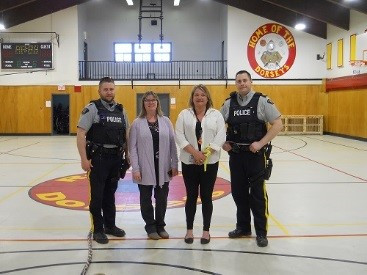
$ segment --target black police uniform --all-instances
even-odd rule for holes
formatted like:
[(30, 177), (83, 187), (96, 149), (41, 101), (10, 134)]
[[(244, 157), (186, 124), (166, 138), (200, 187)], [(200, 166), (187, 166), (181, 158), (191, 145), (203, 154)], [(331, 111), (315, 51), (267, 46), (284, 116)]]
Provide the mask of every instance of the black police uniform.
[(121, 166), (123, 147), (126, 142), (126, 127), (123, 112), (123, 108), (121, 104), (117, 104), (112, 112), (103, 106), (101, 100), (91, 101), (96, 105), (100, 119), (98, 123), (93, 123), (86, 136), (87, 142), (87, 151), (88, 159), (92, 160), (92, 166), (89, 176), (91, 191), (89, 209), (91, 214), (94, 233), (103, 232), (105, 228), (115, 228), (116, 209), (115, 202), (115, 194), (118, 185), (118, 181), (120, 177), (119, 172)]
[[(265, 158), (263, 150), (258, 153), (252, 153), (249, 149), (250, 144), (263, 138), (267, 131), (266, 125), (264, 121), (259, 120), (257, 114), (259, 98), (264, 95), (256, 92), (249, 103), (245, 106), (239, 106), (237, 99), (237, 94), (234, 93), (230, 99), (229, 115), (227, 121), (228, 126), (227, 131), (227, 141), (231, 141), (232, 149), (229, 153), (229, 163), (231, 174), (231, 183), (232, 195), (237, 207), (237, 224), (236, 228), (244, 232), (251, 232), (251, 218), (250, 209), (254, 217), (254, 223), (257, 236), (267, 236), (267, 230), (268, 204), (268, 199), (265, 187), (264, 176), (257, 176), (262, 175), (265, 167)], [(254, 181), (249, 179), (255, 179)]]

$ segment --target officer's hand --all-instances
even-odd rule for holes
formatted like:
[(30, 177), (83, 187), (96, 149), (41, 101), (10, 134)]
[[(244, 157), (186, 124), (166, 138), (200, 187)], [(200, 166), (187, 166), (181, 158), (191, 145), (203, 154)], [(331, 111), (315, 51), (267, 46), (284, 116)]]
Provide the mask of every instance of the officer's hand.
[(89, 172), (93, 166), (91, 162), (91, 160), (85, 159), (81, 161), (81, 166), (84, 171)]
[(225, 142), (222, 147), (223, 149), (224, 150), (228, 152), (232, 150), (232, 146), (229, 144), (231, 143)]
[(253, 142), (250, 146), (249, 148), (252, 153), (256, 153), (260, 151), (262, 147), (261, 143), (259, 142)]
[(140, 182), (142, 178), (141, 179), (141, 175), (139, 171), (137, 172), (133, 172), (133, 179), (136, 181)]

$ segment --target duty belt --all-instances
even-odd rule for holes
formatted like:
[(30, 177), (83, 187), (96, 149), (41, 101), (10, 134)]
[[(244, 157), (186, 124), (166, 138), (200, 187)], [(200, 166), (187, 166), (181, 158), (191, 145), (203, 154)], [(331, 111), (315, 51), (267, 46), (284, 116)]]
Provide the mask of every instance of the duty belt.
[(121, 152), (120, 148), (119, 147), (113, 148), (99, 147), (100, 152), (106, 154), (117, 154)]
[(231, 146), (232, 146), (232, 150), (231, 151), (235, 153), (238, 153), (242, 151), (245, 152), (250, 152), (250, 144), (246, 144), (240, 143), (230, 142)]
[(236, 149), (235, 150), (236, 152), (236, 150), (248, 152), (250, 151), (250, 145), (242, 145), (234, 143), (233, 145), (232, 143), (232, 150)]

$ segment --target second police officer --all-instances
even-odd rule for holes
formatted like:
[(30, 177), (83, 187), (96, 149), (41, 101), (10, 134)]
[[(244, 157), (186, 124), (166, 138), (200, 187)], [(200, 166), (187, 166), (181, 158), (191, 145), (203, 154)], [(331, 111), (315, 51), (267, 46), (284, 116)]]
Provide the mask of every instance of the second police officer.
[[(226, 100), (220, 110), (227, 124), (227, 139), (222, 148), (229, 153), (229, 164), (230, 170), (232, 195), (237, 208), (237, 221), (236, 228), (228, 234), (230, 238), (238, 238), (251, 235), (251, 211), (254, 218), (254, 225), (257, 237), (256, 238), (258, 247), (264, 247), (268, 245), (267, 235), (268, 227), (268, 198), (265, 186), (265, 177), (266, 159), (265, 154), (270, 142), (282, 129), (281, 115), (271, 100), (260, 93), (256, 93), (251, 89), (252, 85), (251, 75), (246, 70), (237, 71), (235, 81), (237, 92), (232, 92), (230, 98)], [(267, 122), (270, 124), (270, 128), (265, 127)]]

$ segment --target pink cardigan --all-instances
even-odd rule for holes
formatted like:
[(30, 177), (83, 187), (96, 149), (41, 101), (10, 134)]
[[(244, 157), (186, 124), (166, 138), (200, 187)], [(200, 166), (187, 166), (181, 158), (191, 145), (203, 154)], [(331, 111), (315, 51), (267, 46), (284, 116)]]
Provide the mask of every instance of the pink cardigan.
[[(132, 167), (132, 172), (140, 171), (142, 179), (142, 181), (137, 183), (144, 185), (156, 185), (156, 180), (154, 163), (153, 142), (151, 133), (146, 118), (136, 118), (132, 123), (129, 134), (129, 145), (130, 159)], [(169, 182), (171, 179), (167, 172), (173, 168), (178, 170), (178, 160), (176, 144), (174, 138), (175, 136), (172, 124), (167, 116), (158, 116), (159, 134), (159, 186), (162, 186), (165, 182)]]

